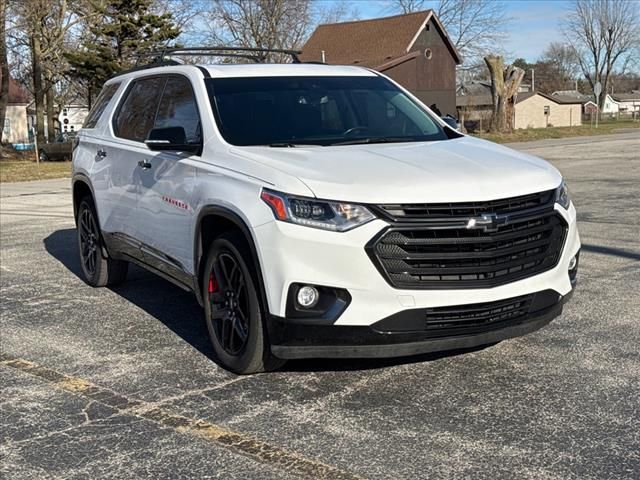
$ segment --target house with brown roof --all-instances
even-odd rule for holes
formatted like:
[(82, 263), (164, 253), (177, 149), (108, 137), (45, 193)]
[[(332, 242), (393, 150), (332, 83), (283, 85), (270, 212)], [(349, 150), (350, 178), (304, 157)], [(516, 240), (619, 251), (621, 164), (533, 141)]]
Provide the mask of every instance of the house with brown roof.
[(388, 76), (409, 90), (428, 106), (435, 104), (442, 114), (456, 115), (456, 66), (462, 62), (460, 55), (432, 9), (420, 12), (368, 20), (319, 25), (302, 49), (301, 60), (321, 62), (332, 64), (355, 65), (371, 68)]
[[(582, 121), (582, 99), (570, 96), (556, 95), (548, 95), (537, 91), (519, 92), (516, 97), (514, 111), (514, 129), (574, 126), (581, 125)], [(492, 109), (491, 83), (484, 81), (473, 81), (459, 86), (457, 90), (457, 105), (459, 121), (470, 131), (482, 130), (487, 128), (491, 119)]]
[[(14, 144), (19, 143), (28, 143), (27, 107), (29, 100), (29, 93), (9, 76), (9, 82), (8, 103), (5, 115), (5, 120), (2, 132), (2, 142)], [(3, 80), (0, 72), (0, 82)]]

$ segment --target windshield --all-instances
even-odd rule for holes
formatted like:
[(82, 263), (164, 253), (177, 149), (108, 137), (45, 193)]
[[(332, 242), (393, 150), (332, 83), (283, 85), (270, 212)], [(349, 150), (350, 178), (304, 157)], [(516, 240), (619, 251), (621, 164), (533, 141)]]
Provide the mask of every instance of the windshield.
[(351, 76), (333, 77), (322, 76), (318, 77), (252, 77), (207, 79), (207, 88), (221, 133), (228, 143), (240, 146), (262, 145), (281, 146), (294, 146), (300, 144), (323, 145), (444, 140), (448, 138), (445, 132), (425, 110), (385, 78), (376, 76), (368, 77)]

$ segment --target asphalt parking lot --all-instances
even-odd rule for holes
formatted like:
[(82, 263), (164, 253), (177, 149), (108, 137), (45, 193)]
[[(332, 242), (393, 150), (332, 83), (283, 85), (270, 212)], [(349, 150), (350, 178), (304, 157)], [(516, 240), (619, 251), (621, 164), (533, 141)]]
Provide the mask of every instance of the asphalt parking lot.
[(551, 160), (566, 176), (577, 208), (582, 243), (578, 290), (562, 316), (539, 332), (480, 350), (391, 360), (290, 362), (279, 372), (240, 378), (219, 368), (213, 361), (201, 312), (193, 296), (140, 269), (133, 269), (126, 284), (114, 289), (91, 289), (81, 280), (68, 180), (1, 185), (0, 222), (1, 351), (0, 364), (0, 477), (7, 479), (84, 478), (222, 478), (226, 479), (315, 478), (482, 478), (589, 479), (640, 478), (640, 136), (636, 132), (608, 136), (527, 143), (515, 147)]

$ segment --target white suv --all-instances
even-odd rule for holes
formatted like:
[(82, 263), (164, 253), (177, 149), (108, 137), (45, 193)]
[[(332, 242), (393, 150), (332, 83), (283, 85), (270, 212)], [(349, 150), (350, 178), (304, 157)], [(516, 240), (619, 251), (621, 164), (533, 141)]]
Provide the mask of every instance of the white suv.
[(82, 267), (88, 283), (98, 287), (123, 282), (131, 261), (194, 293), (203, 308), (215, 355), (222, 366), (237, 373), (251, 373), (279, 367), (286, 359), (308, 358), (391, 357), (484, 345), (535, 331), (559, 315), (575, 284), (580, 246), (575, 211), (560, 173), (546, 161), (454, 131), (410, 93), (382, 74), (360, 67), (311, 64), (230, 64), (213, 66), (163, 65), (124, 73), (107, 81), (75, 144), (73, 158), (73, 197)]

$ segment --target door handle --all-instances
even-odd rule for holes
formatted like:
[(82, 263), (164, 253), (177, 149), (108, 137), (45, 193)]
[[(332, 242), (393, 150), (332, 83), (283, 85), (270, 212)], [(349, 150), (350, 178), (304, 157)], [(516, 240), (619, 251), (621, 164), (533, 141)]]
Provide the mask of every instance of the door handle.
[(138, 166), (144, 170), (150, 169), (153, 166), (146, 160), (141, 160), (139, 161), (138, 162)]
[(97, 151), (97, 156), (100, 158), (105, 158), (107, 156), (107, 152), (103, 149), (102, 148)]

